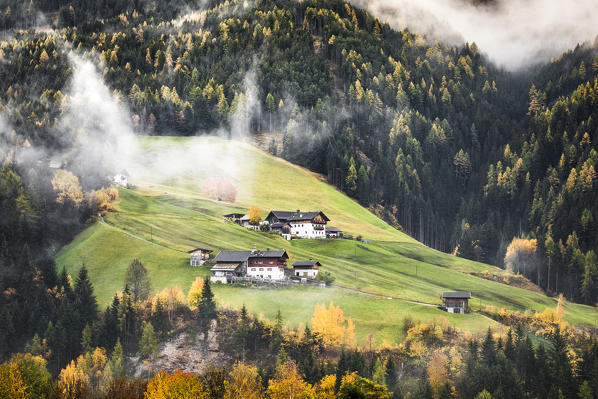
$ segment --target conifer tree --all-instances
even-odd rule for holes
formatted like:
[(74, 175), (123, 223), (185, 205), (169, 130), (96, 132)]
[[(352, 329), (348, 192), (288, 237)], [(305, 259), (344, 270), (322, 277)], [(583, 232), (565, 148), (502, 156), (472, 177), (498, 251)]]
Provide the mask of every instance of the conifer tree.
[(128, 266), (125, 277), (125, 285), (127, 285), (132, 295), (133, 302), (142, 301), (148, 298), (151, 291), (151, 282), (147, 270), (143, 264), (139, 259), (135, 258)]
[(119, 310), (120, 301), (117, 295), (114, 295), (111, 306), (107, 307), (104, 312), (100, 328), (99, 337), (100, 345), (110, 351), (114, 346), (119, 336), (118, 310)]
[(568, 350), (565, 338), (561, 332), (559, 326), (557, 325), (551, 340), (553, 345), (551, 353), (552, 372), (554, 377), (554, 379), (551, 384), (555, 389), (568, 393), (574, 393), (575, 391), (571, 365), (567, 354)]
[(145, 326), (143, 330), (141, 338), (139, 343), (140, 353), (143, 358), (153, 358), (158, 346), (158, 338), (152, 325), (149, 321)]
[(270, 351), (277, 352), (279, 348), (282, 343), (283, 338), (282, 333), (283, 321), (281, 312), (278, 309), (275, 319), (275, 323), (273, 327), (271, 336), (270, 345)]
[(214, 296), (211, 289), (209, 278), (206, 277), (202, 291), (202, 295), (201, 300), (198, 307), (198, 311), (201, 331), (204, 333), (204, 339), (208, 340), (207, 339), (210, 326), (211, 322), (216, 316), (216, 305), (213, 299)]
[(83, 264), (77, 278), (74, 291), (74, 295), (75, 299), (74, 303), (75, 309), (79, 317), (79, 327), (78, 331), (82, 331), (82, 330), (86, 324), (91, 324), (97, 319), (97, 302), (93, 292), (93, 287), (91, 282), (89, 279), (87, 269)]

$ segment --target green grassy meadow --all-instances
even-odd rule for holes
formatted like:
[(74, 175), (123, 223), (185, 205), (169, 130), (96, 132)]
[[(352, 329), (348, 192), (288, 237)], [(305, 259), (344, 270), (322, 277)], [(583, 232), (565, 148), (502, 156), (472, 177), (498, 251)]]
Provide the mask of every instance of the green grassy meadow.
[[(240, 308), (244, 302), (251, 313), (271, 319), (279, 309), (291, 327), (310, 321), (315, 305), (334, 301), (355, 321), (357, 337), (362, 341), (370, 333), (375, 333), (378, 341), (395, 342), (400, 334), (401, 321), (407, 314), (422, 321), (442, 316), (459, 329), (475, 333), (497, 324), (478, 314), (450, 315), (435, 308), (403, 301), (408, 300), (439, 304), (441, 291), (470, 290), (475, 298), (469, 304), (474, 309), (487, 305), (521, 311), (526, 310), (542, 311), (556, 306), (556, 300), (537, 293), (479, 278), (462, 272), (469, 271), (503, 273), (501, 269), (455, 257), (428, 248), (386, 224), (355, 202), (324, 182), (318, 175), (284, 161), (247, 144), (215, 138), (159, 138), (141, 139), (145, 166), (156, 157), (156, 172), (149, 168), (131, 173), (131, 182), (137, 186), (136, 190), (119, 189), (120, 197), (115, 205), (119, 212), (107, 214), (104, 223), (98, 222), (83, 232), (59, 252), (56, 262), (74, 275), (83, 262), (88, 266), (99, 303), (105, 307), (114, 293), (122, 289), (126, 266), (137, 256), (150, 271), (154, 292), (168, 286), (179, 285), (186, 293), (196, 275), (207, 276), (208, 267), (190, 268), (186, 251), (199, 246), (212, 248), (216, 251), (224, 249), (285, 248), (290, 256), (290, 263), (302, 259), (316, 259), (336, 277), (336, 288), (317, 288), (295, 287), (280, 289), (268, 289), (214, 286), (219, 305)], [(269, 210), (322, 210), (331, 220), (330, 225), (342, 228), (347, 233), (370, 239), (369, 245), (349, 240), (294, 240), (289, 242), (274, 234), (255, 232), (226, 221), (221, 215), (245, 210), (256, 205), (265, 217)], [(202, 181), (213, 176), (225, 178), (232, 182), (238, 192), (235, 204), (209, 200), (201, 196)], [(161, 172), (168, 164), (160, 161), (160, 151), (176, 150), (193, 147), (189, 160), (181, 160), (182, 164), (191, 165), (165, 177)], [(598, 311), (592, 307), (567, 303), (565, 319), (573, 324), (593, 326), (598, 318)], [(357, 289), (384, 297), (365, 295), (345, 288)]]

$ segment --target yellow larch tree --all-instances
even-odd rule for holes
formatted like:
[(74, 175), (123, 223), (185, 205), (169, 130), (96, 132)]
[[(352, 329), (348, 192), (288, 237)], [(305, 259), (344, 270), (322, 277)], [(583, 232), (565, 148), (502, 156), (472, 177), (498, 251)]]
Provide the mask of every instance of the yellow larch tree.
[(442, 352), (438, 351), (432, 355), (427, 369), (429, 377), (430, 385), (432, 389), (434, 397), (438, 399), (438, 394), (439, 390), (448, 380), (448, 357)]
[(535, 267), (537, 246), (537, 239), (514, 238), (507, 248), (504, 260), (505, 266), (512, 272), (520, 273), (522, 270), (524, 275), (526, 275), (527, 269)]
[(269, 381), (268, 390), (267, 389), (269, 399), (315, 399), (315, 393), (312, 386), (304, 381), (297, 368), (294, 362), (288, 361), (277, 368), (274, 378)]
[(327, 375), (322, 378), (315, 387), (315, 394), (318, 399), (335, 399), (336, 397), (335, 391), (336, 377), (335, 375)]
[(225, 390), (224, 399), (235, 399), (239, 398), (254, 399), (260, 399), (264, 398), (261, 382), (261, 378), (258, 373), (257, 367), (240, 362), (236, 362), (228, 378), (224, 384)]
[(177, 284), (175, 287), (166, 287), (159, 293), (154, 297), (153, 302), (153, 307), (155, 310), (156, 301), (160, 301), (165, 306), (168, 315), (169, 321), (173, 320), (174, 316), (180, 305), (185, 303), (185, 296)]
[(77, 367), (73, 359), (65, 368), (61, 370), (58, 380), (58, 389), (62, 398), (76, 399), (75, 398), (85, 397), (87, 393), (89, 380), (87, 374), (79, 367)]
[(53, 188), (57, 195), (56, 203), (63, 204), (69, 201), (72, 202), (75, 207), (79, 207), (84, 198), (83, 192), (77, 176), (66, 170), (60, 169), (56, 173), (51, 182)]
[(249, 208), (249, 220), (251, 224), (256, 225), (260, 223), (262, 219), (262, 215), (260, 211), (257, 207), (253, 206)]
[(0, 365), (0, 397), (10, 399), (24, 399), (30, 397), (26, 392), (27, 386), (23, 381), (17, 362), (11, 362)]
[(345, 329), (344, 345), (348, 347), (355, 347), (356, 345), (355, 330), (355, 325), (351, 318), (349, 316), (347, 319), (347, 325)]
[(312, 325), (313, 331), (321, 336), (325, 345), (343, 345), (355, 346), (355, 336), (354, 332), (355, 326), (350, 318), (347, 319), (345, 325), (345, 318), (342, 309), (331, 301), (328, 308), (323, 304), (316, 306), (312, 319)]
[(202, 293), (204, 285), (204, 280), (198, 275), (192, 284), (190, 289), (188, 293), (187, 301), (190, 307), (194, 310), (198, 307), (202, 297)]
[(177, 370), (171, 375), (161, 371), (152, 378), (149, 382), (144, 397), (147, 399), (164, 399), (168, 398), (187, 399), (206, 399), (208, 395), (199, 379), (196, 375), (185, 373), (181, 370)]

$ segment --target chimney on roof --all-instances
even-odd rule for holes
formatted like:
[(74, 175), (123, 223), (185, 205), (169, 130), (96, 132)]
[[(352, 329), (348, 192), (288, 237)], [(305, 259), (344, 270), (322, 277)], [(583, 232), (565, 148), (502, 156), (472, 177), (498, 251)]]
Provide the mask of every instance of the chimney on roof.
[(300, 210), (298, 209), (297, 208), (296, 213), (300, 213)]
[(252, 254), (257, 252), (257, 246), (258, 245), (254, 244), (254, 247), (251, 252)]

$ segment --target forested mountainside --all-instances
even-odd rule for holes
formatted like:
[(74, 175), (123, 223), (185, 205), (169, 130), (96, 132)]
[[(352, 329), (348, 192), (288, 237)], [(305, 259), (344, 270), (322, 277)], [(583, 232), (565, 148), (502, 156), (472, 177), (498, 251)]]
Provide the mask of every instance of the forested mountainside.
[(597, 211), (597, 177), (596, 170), (598, 158), (596, 143), (598, 136), (598, 58), (595, 47), (576, 48), (543, 68), (533, 80), (530, 90), (526, 134), (504, 145), (504, 151), (499, 160), (489, 166), (480, 209), (489, 217), (485, 221), (508, 238), (524, 234), (538, 241), (531, 243), (542, 256), (541, 261), (528, 270), (527, 276), (548, 291), (562, 292), (571, 299), (590, 304), (596, 303), (596, 271), (597, 259), (594, 251), (598, 245), (595, 216)]
[[(55, 148), (68, 146), (76, 130), (55, 124), (69, 103), (65, 94), (72, 68), (71, 53), (83, 54), (102, 61), (104, 78), (121, 100), (129, 105), (138, 132), (154, 134), (194, 135), (222, 129), (236, 136), (238, 119), (251, 119), (251, 134), (277, 132), (282, 139), (271, 141), (271, 152), (325, 174), (330, 182), (385, 219), (431, 247), (502, 266), (508, 245), (514, 237), (526, 236), (525, 245), (541, 257), (522, 272), (548, 290), (592, 303), (596, 300), (595, 249), (595, 144), (596, 45), (583, 45), (555, 60), (533, 75), (519, 76), (496, 69), (472, 43), (453, 48), (406, 31), (397, 31), (363, 11), (337, 0), (213, 2), (202, 8), (194, 1), (173, 2), (84, 2), (78, 1), (4, 2), (3, 28), (37, 27), (28, 31), (14, 31), (0, 43), (0, 102), (14, 135), (6, 139), (19, 145), (32, 144)], [(99, 187), (99, 176), (81, 176), (84, 189)]]

